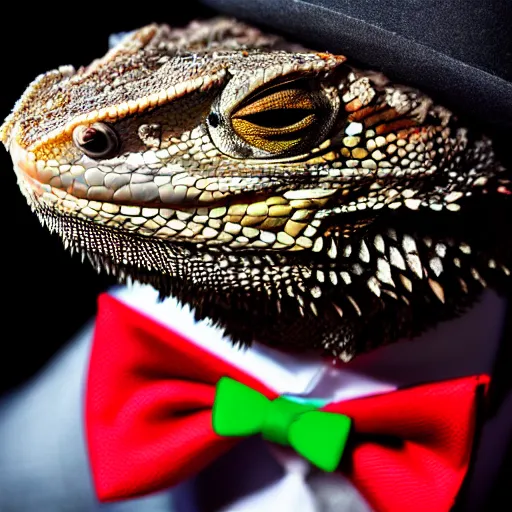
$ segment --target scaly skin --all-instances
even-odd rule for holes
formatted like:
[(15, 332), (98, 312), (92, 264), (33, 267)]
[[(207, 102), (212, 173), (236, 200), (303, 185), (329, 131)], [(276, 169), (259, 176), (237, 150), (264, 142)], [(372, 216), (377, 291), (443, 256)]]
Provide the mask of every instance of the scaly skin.
[(62, 237), (66, 246), (88, 255), (95, 265), (116, 274), (122, 282), (129, 277), (154, 284), (164, 296), (172, 293), (195, 308), (198, 318), (209, 317), (225, 328), (235, 342), (248, 343), (255, 339), (283, 349), (315, 349), (345, 360), (381, 344), (416, 334), (427, 327), (462, 312), (488, 286), (499, 289), (510, 273), (511, 245), (499, 228), (500, 219), (510, 218), (510, 172), (496, 161), (491, 141), (416, 89), (392, 83), (379, 73), (353, 69), (343, 56), (313, 52), (232, 20), (218, 19), (177, 30), (151, 25), (131, 34), (102, 58), (77, 71), (67, 67), (42, 75), (29, 87), (1, 128), (0, 137), (11, 153), (22, 191), (42, 222)]

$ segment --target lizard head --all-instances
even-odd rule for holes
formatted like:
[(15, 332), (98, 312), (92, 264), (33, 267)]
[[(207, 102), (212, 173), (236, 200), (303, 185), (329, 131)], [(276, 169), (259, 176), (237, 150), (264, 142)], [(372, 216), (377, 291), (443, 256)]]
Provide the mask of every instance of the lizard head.
[[(254, 339), (285, 348), (319, 349), (346, 360), (370, 348), (417, 332), (462, 310), (484, 287), (508, 274), (509, 248), (500, 246), (498, 234), (485, 223), (510, 208), (508, 173), (495, 159), (491, 141), (467, 129), (447, 110), (416, 89), (394, 84), (378, 73), (350, 68), (344, 56), (313, 52), (232, 20), (219, 19), (178, 29), (151, 25), (128, 35), (102, 58), (77, 71), (67, 66), (40, 76), (29, 87), (1, 128), (0, 137), (11, 153), (22, 191), (42, 222), (62, 237), (66, 246), (88, 255), (95, 265), (116, 274), (122, 282), (129, 277), (155, 285), (163, 296), (173, 293), (194, 307), (198, 318), (209, 317), (223, 326), (235, 341), (249, 343)], [(476, 234), (472, 221), (486, 227)]]

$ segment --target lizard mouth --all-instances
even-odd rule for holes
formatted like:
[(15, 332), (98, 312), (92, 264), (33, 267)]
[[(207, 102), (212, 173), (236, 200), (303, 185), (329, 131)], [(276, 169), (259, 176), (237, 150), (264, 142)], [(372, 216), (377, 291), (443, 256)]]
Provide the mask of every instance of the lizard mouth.
[(204, 243), (210, 245), (228, 244), (231, 248), (258, 248), (299, 250), (311, 248), (321, 222), (315, 215), (326, 200), (287, 199), (281, 195), (266, 193), (238, 195), (209, 203), (181, 205), (154, 203), (148, 203), (143, 205), (90, 200), (79, 198), (59, 188), (42, 183), (24, 174), (20, 183), (32, 205), (37, 209), (50, 208), (61, 214), (76, 216), (84, 220), (154, 238), (179, 242)]
[[(351, 238), (361, 229), (375, 222), (382, 208), (393, 210), (403, 205), (412, 210), (445, 208), (456, 212), (460, 207), (457, 202), (463, 194), (455, 191), (445, 197), (446, 203), (422, 204), (422, 200), (414, 196), (415, 190), (404, 189), (399, 195), (397, 183), (379, 181), (371, 172), (363, 179), (355, 179), (339, 188), (323, 188), (319, 182), (315, 188), (290, 189), (285, 183), (271, 177), (243, 177), (224, 176), (198, 178), (188, 174), (181, 168), (168, 175), (159, 174), (149, 175), (135, 172), (109, 173), (113, 180), (129, 180), (119, 188), (105, 186), (107, 173), (102, 173), (97, 186), (86, 175), (91, 170), (100, 175), (100, 170), (94, 168), (85, 170), (87, 183), (69, 174), (69, 183), (57, 172), (52, 175), (51, 165), (41, 168), (31, 159), (31, 153), (14, 142), (10, 146), (15, 168), (26, 195), (35, 210), (52, 210), (58, 214), (77, 217), (85, 221), (122, 231), (163, 241), (221, 246), (229, 249), (261, 249), (282, 251), (325, 250), (325, 240), (331, 239), (334, 232), (341, 238)], [(123, 186), (129, 188), (129, 194), (122, 195)], [(338, 227), (332, 229), (334, 218)], [(153, 192), (157, 188), (157, 197)]]
[(228, 245), (231, 249), (246, 248), (299, 251), (312, 248), (318, 236), (322, 221), (318, 216), (334, 194), (340, 193), (339, 189), (277, 190), (272, 183), (265, 183), (254, 190), (247, 192), (244, 187), (239, 190), (223, 192), (205, 200), (198, 200), (169, 196), (169, 201), (164, 203), (150, 200), (92, 199), (71, 187), (65, 188), (51, 184), (51, 179), (44, 181), (35, 164), (29, 157), (29, 153), (14, 142), (11, 146), (14, 167), (25, 195), (35, 210), (52, 210), (59, 214), (78, 217), (86, 221), (116, 229), (162, 240), (212, 245)]

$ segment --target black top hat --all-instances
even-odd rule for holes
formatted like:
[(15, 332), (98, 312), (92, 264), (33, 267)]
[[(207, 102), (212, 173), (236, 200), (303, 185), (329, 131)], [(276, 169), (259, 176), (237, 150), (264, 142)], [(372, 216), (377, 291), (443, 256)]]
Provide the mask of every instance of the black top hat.
[(352, 60), (381, 71), (396, 80), (419, 87), (453, 110), (472, 118), (486, 129), (499, 134), (512, 129), (512, 2), (508, 0), (408, 0), (253, 0), (249, 1), (231, 0), (203, 0), (209, 5), (240, 18), (277, 30), (311, 44), (317, 49), (345, 54)]

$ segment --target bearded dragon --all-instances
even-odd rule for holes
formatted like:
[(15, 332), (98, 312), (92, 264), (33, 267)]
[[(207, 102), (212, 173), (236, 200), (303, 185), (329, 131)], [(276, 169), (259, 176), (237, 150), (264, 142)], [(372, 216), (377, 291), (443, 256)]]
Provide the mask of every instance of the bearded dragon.
[(27, 89), (1, 128), (0, 137), (11, 154), (21, 190), (42, 223), (61, 237), (66, 247), (88, 257), (99, 270), (107, 270), (123, 282), (132, 279), (155, 286), (163, 297), (171, 294), (193, 307), (197, 319), (209, 318), (224, 329), (234, 343), (249, 344), (254, 340), (287, 350), (313, 350), (346, 361), (381, 344), (412, 336), (467, 309), (487, 286), (500, 290), (510, 277), (511, 245), (500, 224), (511, 217), (511, 173), (496, 158), (491, 139), (422, 92), (407, 85), (396, 84), (378, 72), (354, 67), (345, 56), (311, 50), (231, 19), (218, 18), (177, 29), (152, 24), (127, 35), (103, 57), (77, 70), (66, 66), (39, 76)]

